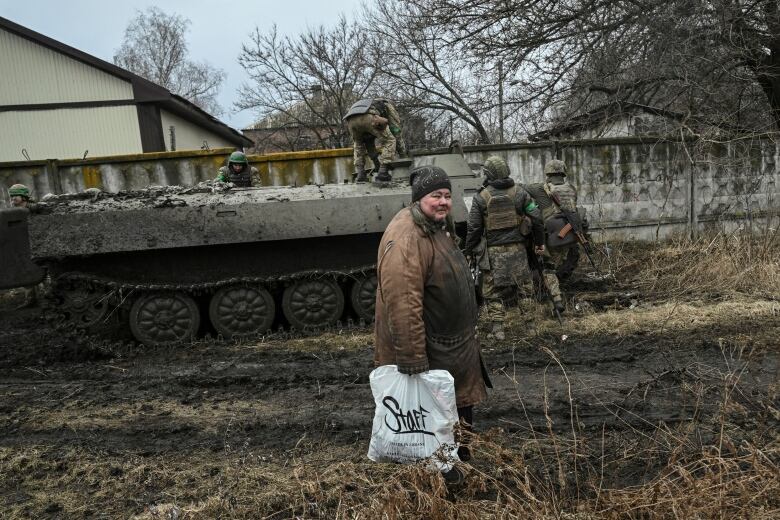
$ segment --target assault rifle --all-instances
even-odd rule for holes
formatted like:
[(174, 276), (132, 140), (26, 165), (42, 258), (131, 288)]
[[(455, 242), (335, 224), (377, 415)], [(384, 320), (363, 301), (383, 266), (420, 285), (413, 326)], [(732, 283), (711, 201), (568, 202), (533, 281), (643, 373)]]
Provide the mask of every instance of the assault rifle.
[(486, 238), (485, 239), (484, 233), (478, 244), (472, 252), (469, 265), (474, 281), (475, 287), (475, 291), (478, 297), (478, 302), (481, 298), (481, 289), (482, 269), (489, 270), (489, 263)]
[(592, 257), (593, 249), (590, 243), (586, 237), (582, 227), (582, 223), (579, 215), (574, 211), (568, 210), (562, 206), (558, 195), (550, 190), (548, 194), (552, 200), (561, 212), (567, 223), (561, 230), (559, 234), (562, 238), (570, 231), (574, 233), (578, 243), (580, 244), (588, 260), (599, 276), (601, 276), (601, 272), (596, 265)]
[(563, 325), (563, 322), (561, 314), (555, 306), (555, 303), (546, 281), (544, 274), (544, 259), (543, 255), (536, 254), (536, 268), (540, 277), (541, 284), (543, 285), (549, 299), (553, 306), (553, 311), (560, 325)]

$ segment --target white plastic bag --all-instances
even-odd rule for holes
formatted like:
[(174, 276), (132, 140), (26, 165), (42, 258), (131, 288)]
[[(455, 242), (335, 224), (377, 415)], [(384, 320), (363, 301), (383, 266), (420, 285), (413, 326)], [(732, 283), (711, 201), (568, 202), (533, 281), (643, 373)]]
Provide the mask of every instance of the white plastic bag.
[(376, 406), (368, 457), (373, 461), (385, 462), (413, 463), (433, 456), (429, 461), (436, 469), (447, 472), (452, 467), (451, 463), (459, 460), (457, 456), (457, 445), (454, 440), (454, 427), (458, 419), (453, 375), (445, 370), (432, 370), (411, 376), (398, 372), (396, 365), (385, 365), (374, 369), (370, 375), (370, 383)]

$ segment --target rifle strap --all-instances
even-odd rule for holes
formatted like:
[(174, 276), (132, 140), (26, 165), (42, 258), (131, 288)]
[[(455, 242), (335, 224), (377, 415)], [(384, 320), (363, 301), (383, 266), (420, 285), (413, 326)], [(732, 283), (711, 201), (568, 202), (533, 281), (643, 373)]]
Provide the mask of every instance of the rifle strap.
[(563, 211), (558, 201), (557, 195), (553, 192), (551, 187), (549, 183), (544, 183), (543, 186), (544, 191), (559, 211)]

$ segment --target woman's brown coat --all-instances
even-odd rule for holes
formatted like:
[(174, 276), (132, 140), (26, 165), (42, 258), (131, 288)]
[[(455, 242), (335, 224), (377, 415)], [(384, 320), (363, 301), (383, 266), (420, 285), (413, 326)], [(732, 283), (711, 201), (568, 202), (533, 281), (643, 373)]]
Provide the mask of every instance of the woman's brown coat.
[(427, 232), (415, 222), (410, 208), (405, 208), (394, 217), (385, 231), (380, 244), (377, 263), (376, 336), (375, 365), (395, 364), (418, 371), (429, 369), (446, 369), (454, 376), (458, 408), (470, 406), (486, 399), (486, 385), (490, 384), (481, 359), (479, 342), (476, 336), (478, 310), (471, 276), (467, 262), (448, 232), (443, 229)]

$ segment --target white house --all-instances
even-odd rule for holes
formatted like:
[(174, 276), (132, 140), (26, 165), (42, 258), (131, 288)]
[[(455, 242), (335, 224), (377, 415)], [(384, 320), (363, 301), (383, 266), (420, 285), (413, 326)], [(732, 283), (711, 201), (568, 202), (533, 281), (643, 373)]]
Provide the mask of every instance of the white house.
[(85, 155), (96, 156), (225, 147), (243, 148), (253, 145), (250, 140), (183, 98), (133, 73), (0, 17), (0, 152), (0, 162), (26, 160), (81, 158)]

